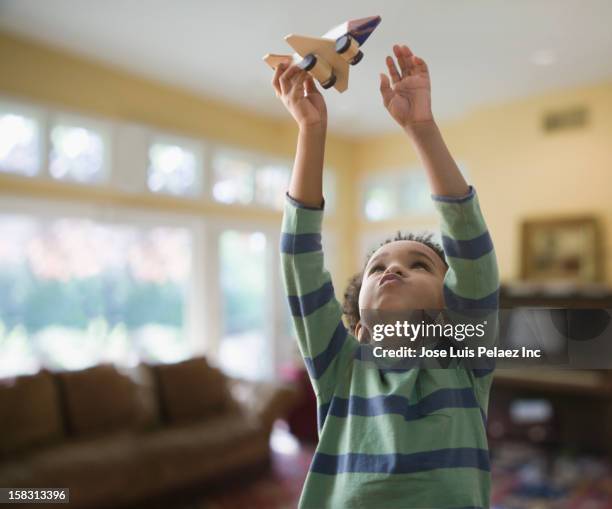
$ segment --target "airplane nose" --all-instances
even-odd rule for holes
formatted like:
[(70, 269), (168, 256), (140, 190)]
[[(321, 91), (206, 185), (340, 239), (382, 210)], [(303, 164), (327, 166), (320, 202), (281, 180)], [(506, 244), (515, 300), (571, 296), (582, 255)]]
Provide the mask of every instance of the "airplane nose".
[(349, 21), (349, 23), (357, 25), (362, 25), (373, 24), (375, 23), (374, 27), (378, 25), (381, 21), (381, 17), (379, 16), (370, 16), (368, 17), (360, 18), (352, 20)]
[(362, 46), (381, 21), (381, 16), (372, 16), (351, 20), (347, 22), (348, 33)]

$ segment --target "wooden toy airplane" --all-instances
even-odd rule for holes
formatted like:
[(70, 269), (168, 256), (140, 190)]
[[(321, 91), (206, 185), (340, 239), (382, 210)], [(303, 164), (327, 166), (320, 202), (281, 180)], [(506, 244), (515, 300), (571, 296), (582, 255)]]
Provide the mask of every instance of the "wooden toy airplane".
[(286, 36), (285, 40), (297, 52), (292, 55), (266, 54), (263, 58), (266, 63), (274, 69), (281, 63), (291, 64), (295, 62), (301, 68), (309, 72), (321, 85), (325, 90), (333, 86), (340, 92), (344, 92), (348, 87), (349, 65), (355, 65), (361, 61), (363, 54), (360, 48), (382, 20), (379, 15), (347, 21), (331, 29), (320, 38), (311, 37), (292, 34)]

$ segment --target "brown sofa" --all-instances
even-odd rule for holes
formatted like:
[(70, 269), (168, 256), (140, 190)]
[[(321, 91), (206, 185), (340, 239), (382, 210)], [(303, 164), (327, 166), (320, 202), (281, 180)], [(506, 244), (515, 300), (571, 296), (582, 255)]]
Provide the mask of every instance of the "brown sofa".
[(204, 358), (197, 358), (175, 364), (143, 365), (128, 371), (120, 371), (109, 365), (102, 365), (80, 371), (54, 373), (42, 371), (35, 375), (0, 381), (0, 487), (70, 487), (70, 506), (82, 508), (128, 506), (133, 503), (150, 500), (184, 487), (205, 485), (241, 471), (245, 467), (267, 464), (269, 457), (269, 436), (274, 420), (287, 412), (297, 397), (293, 387), (270, 383), (248, 382), (229, 378), (208, 364)]

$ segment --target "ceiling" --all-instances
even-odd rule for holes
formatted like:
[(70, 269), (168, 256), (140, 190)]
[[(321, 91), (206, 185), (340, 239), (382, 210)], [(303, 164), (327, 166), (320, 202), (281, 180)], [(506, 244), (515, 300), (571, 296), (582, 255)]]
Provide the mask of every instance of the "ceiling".
[(226, 0), (222, 1), (192, 0), (0, 0), (0, 30), (16, 33), (146, 77), (229, 102), (266, 115), (282, 117), (287, 115), (270, 86), (272, 71), (261, 61), (264, 53), (290, 53), (283, 39), (288, 32), (315, 36), (348, 19), (380, 14), (382, 22), (363, 48), (365, 59), (351, 71), (349, 89), (342, 95), (331, 89), (325, 92), (330, 116), (330, 130), (349, 136), (384, 132), (395, 128), (380, 100), (378, 74), (385, 70), (384, 59), (394, 43), (406, 43), (430, 64), (434, 114), (440, 121), (458, 117), (475, 107), (557, 89), (612, 79), (612, 0), (422, 0), (348, 1)]

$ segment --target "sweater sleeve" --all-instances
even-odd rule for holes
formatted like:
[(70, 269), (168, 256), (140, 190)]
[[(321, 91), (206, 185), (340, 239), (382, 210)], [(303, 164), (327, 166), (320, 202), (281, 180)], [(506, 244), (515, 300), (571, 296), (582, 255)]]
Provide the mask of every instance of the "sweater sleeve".
[[(433, 195), (434, 203), (441, 217), (441, 237), (446, 259), (449, 267), (445, 276), (443, 288), (446, 308), (455, 315), (479, 316), (488, 321), (486, 342), (490, 344), (494, 342), (498, 329), (497, 311), (499, 306), (499, 278), (497, 262), (494, 247), (482, 213), (475, 190), (470, 185), (468, 195), (461, 197), (449, 197)], [(493, 374), (492, 366), (484, 367), (480, 367), (469, 372), (485, 408), (487, 407), (488, 394)]]
[(299, 347), (307, 369), (312, 385), (320, 404), (330, 401), (339, 376), (348, 368), (358, 346), (356, 338), (349, 333), (342, 321), (342, 308), (335, 296), (330, 274), (325, 267), (321, 241), (321, 230), (323, 215), (324, 201), (321, 208), (307, 207), (294, 199), (286, 193), (280, 244), (282, 272), (284, 287), (287, 296)]

